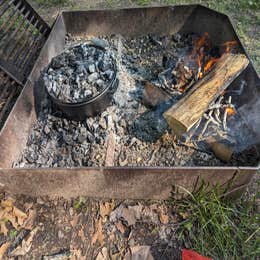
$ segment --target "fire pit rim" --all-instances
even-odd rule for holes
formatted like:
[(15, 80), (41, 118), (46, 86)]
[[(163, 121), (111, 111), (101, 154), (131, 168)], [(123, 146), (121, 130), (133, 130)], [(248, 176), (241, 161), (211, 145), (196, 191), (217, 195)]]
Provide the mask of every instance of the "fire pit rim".
[(16, 170), (20, 171), (29, 170), (41, 171), (42, 170), (48, 170), (50, 169), (54, 171), (75, 170), (92, 170), (96, 171), (113, 170), (137, 170), (137, 175), (139, 170), (159, 170), (157, 171), (164, 170), (186, 170), (184, 169), (191, 170), (189, 169), (198, 170), (243, 170), (256, 171), (260, 171), (260, 165), (258, 166), (98, 166), (91, 166), (69, 167), (48, 167), (32, 168), (28, 167), (18, 168), (0, 168), (0, 171), (9, 170)]

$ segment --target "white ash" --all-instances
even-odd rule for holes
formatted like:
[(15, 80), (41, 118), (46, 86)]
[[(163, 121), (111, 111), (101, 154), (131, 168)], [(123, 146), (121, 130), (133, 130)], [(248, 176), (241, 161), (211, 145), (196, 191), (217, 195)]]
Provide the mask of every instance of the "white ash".
[[(212, 154), (205, 153), (183, 145), (175, 139), (169, 129), (155, 142), (149, 142), (141, 141), (131, 134), (129, 130), (134, 121), (148, 110), (138, 101), (138, 93), (140, 86), (138, 78), (155, 79), (158, 72), (163, 69), (162, 60), (165, 52), (158, 47), (154, 47), (152, 40), (149, 47), (147, 36), (130, 39), (125, 39), (121, 36), (112, 36), (105, 39), (109, 42), (110, 50), (116, 59), (118, 70), (119, 85), (112, 104), (102, 114), (92, 118), (89, 118), (82, 122), (76, 122), (69, 120), (60, 118), (46, 101), (42, 113), (31, 132), (26, 148), (22, 154), (20, 159), (14, 164), (14, 167), (66, 167), (89, 166), (105, 166), (105, 158), (107, 147), (107, 140), (110, 133), (114, 134), (116, 143), (114, 161), (115, 166), (217, 166), (225, 165)], [(144, 41), (146, 41), (145, 50), (141, 49)], [(175, 52), (179, 51), (177, 45)], [(73, 43), (69, 41), (68, 46)], [(140, 55), (140, 48), (143, 52)], [(151, 65), (148, 60), (154, 64)], [(135, 57), (134, 62), (132, 57)]]
[(82, 43), (75, 46), (71, 46), (59, 55), (53, 58), (43, 76), (45, 85), (50, 95), (63, 102), (68, 103), (74, 103), (86, 101), (96, 96), (106, 88), (114, 76), (115, 70), (113, 63), (113, 58), (110, 52), (106, 49), (101, 49), (86, 43)]

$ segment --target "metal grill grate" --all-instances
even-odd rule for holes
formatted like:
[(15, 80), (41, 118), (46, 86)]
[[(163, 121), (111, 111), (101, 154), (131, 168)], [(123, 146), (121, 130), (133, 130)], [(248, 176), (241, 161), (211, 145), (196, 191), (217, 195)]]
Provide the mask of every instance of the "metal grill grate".
[(3, 125), (7, 117), (17, 98), (18, 97), (22, 87), (21, 85), (17, 83), (12, 79), (5, 73), (2, 71), (0, 71), (0, 130)]
[(0, 129), (3, 124), (3, 122), (19, 94), (22, 86), (25, 82), (38, 56), (39, 52), (44, 44), (50, 32), (50, 28), (25, 0), (0, 0), (0, 87)]
[(39, 16), (27, 2), (23, 0), (2, 0), (0, 4), (0, 68), (10, 73), (17, 82), (24, 83), (27, 77), (30, 72), (39, 51), (43, 45), (50, 31), (48, 26)]

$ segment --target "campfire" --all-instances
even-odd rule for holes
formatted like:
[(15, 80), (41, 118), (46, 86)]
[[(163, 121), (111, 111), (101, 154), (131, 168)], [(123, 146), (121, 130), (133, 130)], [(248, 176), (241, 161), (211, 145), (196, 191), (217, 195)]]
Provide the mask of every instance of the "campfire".
[[(87, 55), (91, 56), (88, 51), (96, 45), (103, 48), (115, 58), (117, 65), (117, 76), (119, 85), (111, 103), (103, 112), (96, 116), (89, 117), (81, 121), (67, 119), (63, 111), (59, 110), (47, 96), (43, 101), (40, 115), (30, 134), (26, 148), (18, 161), (14, 163), (14, 167), (65, 167), (88, 166), (198, 166), (243, 165), (246, 161), (240, 153), (248, 149), (252, 153), (252, 142), (253, 136), (243, 115), (238, 111), (234, 102), (243, 92), (246, 82), (242, 80), (236, 88), (230, 89), (229, 86), (238, 75), (245, 70), (249, 62), (245, 55), (239, 54), (236, 49), (237, 45), (236, 41), (226, 42), (218, 46), (211, 41), (209, 33), (199, 34), (178, 34), (161, 36), (154, 34), (137, 37), (125, 38), (120, 35), (97, 37), (74, 38), (68, 35), (65, 51), (60, 57), (66, 60), (66, 54), (70, 54), (71, 47), (75, 45), (85, 50)], [(110, 68), (103, 70), (94, 64), (84, 63), (81, 55), (76, 54), (73, 63), (65, 66), (53, 60), (45, 78), (48, 92), (64, 101), (73, 103), (92, 97), (102, 90), (110, 76), (107, 72)], [(73, 75), (73, 81), (60, 79), (65, 76), (69, 78)], [(101, 55), (96, 62), (103, 62)], [(83, 78), (83, 74), (88, 78), (86, 82)], [(92, 74), (97, 75), (92, 82)], [(247, 136), (241, 141), (241, 135)], [(55, 78), (55, 85), (50, 81)]]

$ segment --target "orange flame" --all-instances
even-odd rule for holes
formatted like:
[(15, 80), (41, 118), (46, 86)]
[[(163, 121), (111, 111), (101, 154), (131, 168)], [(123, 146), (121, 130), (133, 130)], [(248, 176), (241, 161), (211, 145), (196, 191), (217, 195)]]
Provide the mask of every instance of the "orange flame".
[(225, 53), (229, 53), (232, 49), (233, 48), (238, 45), (238, 42), (236, 41), (229, 41), (227, 42), (226, 42), (222, 45), (224, 45), (226, 49), (225, 48)]
[(194, 46), (193, 53), (192, 51), (192, 56), (196, 56), (197, 67), (199, 68), (198, 74), (198, 78), (202, 78), (203, 76), (203, 69), (202, 64), (203, 66), (203, 60), (205, 56), (204, 49), (210, 46), (211, 44), (209, 36), (210, 35), (206, 32), (205, 32), (202, 37), (201, 37), (195, 41)]
[(209, 71), (212, 67), (219, 59), (220, 58), (211, 58), (206, 64), (204, 67), (204, 72), (205, 72)]
[(235, 114), (235, 110), (231, 107), (227, 107), (226, 109), (227, 113), (229, 116), (233, 116)]
[(202, 37), (196, 40), (194, 44), (194, 47), (192, 55), (194, 55), (201, 52), (201, 48), (204, 46), (209, 46), (210, 43), (209, 38), (209, 34), (206, 32), (205, 32)]
[[(209, 60), (208, 57), (208, 52), (204, 50), (209, 50), (211, 46), (211, 42), (209, 36), (209, 35), (206, 31), (201, 37), (194, 42), (194, 47), (191, 55), (196, 61), (198, 69), (197, 76), (199, 79), (203, 77), (203, 75), (211, 69), (214, 65), (214, 64), (218, 62), (219, 58), (213, 57), (212, 56)], [(225, 48), (225, 53), (227, 53), (231, 51), (234, 47), (238, 45), (238, 41), (229, 41), (222, 44)]]

